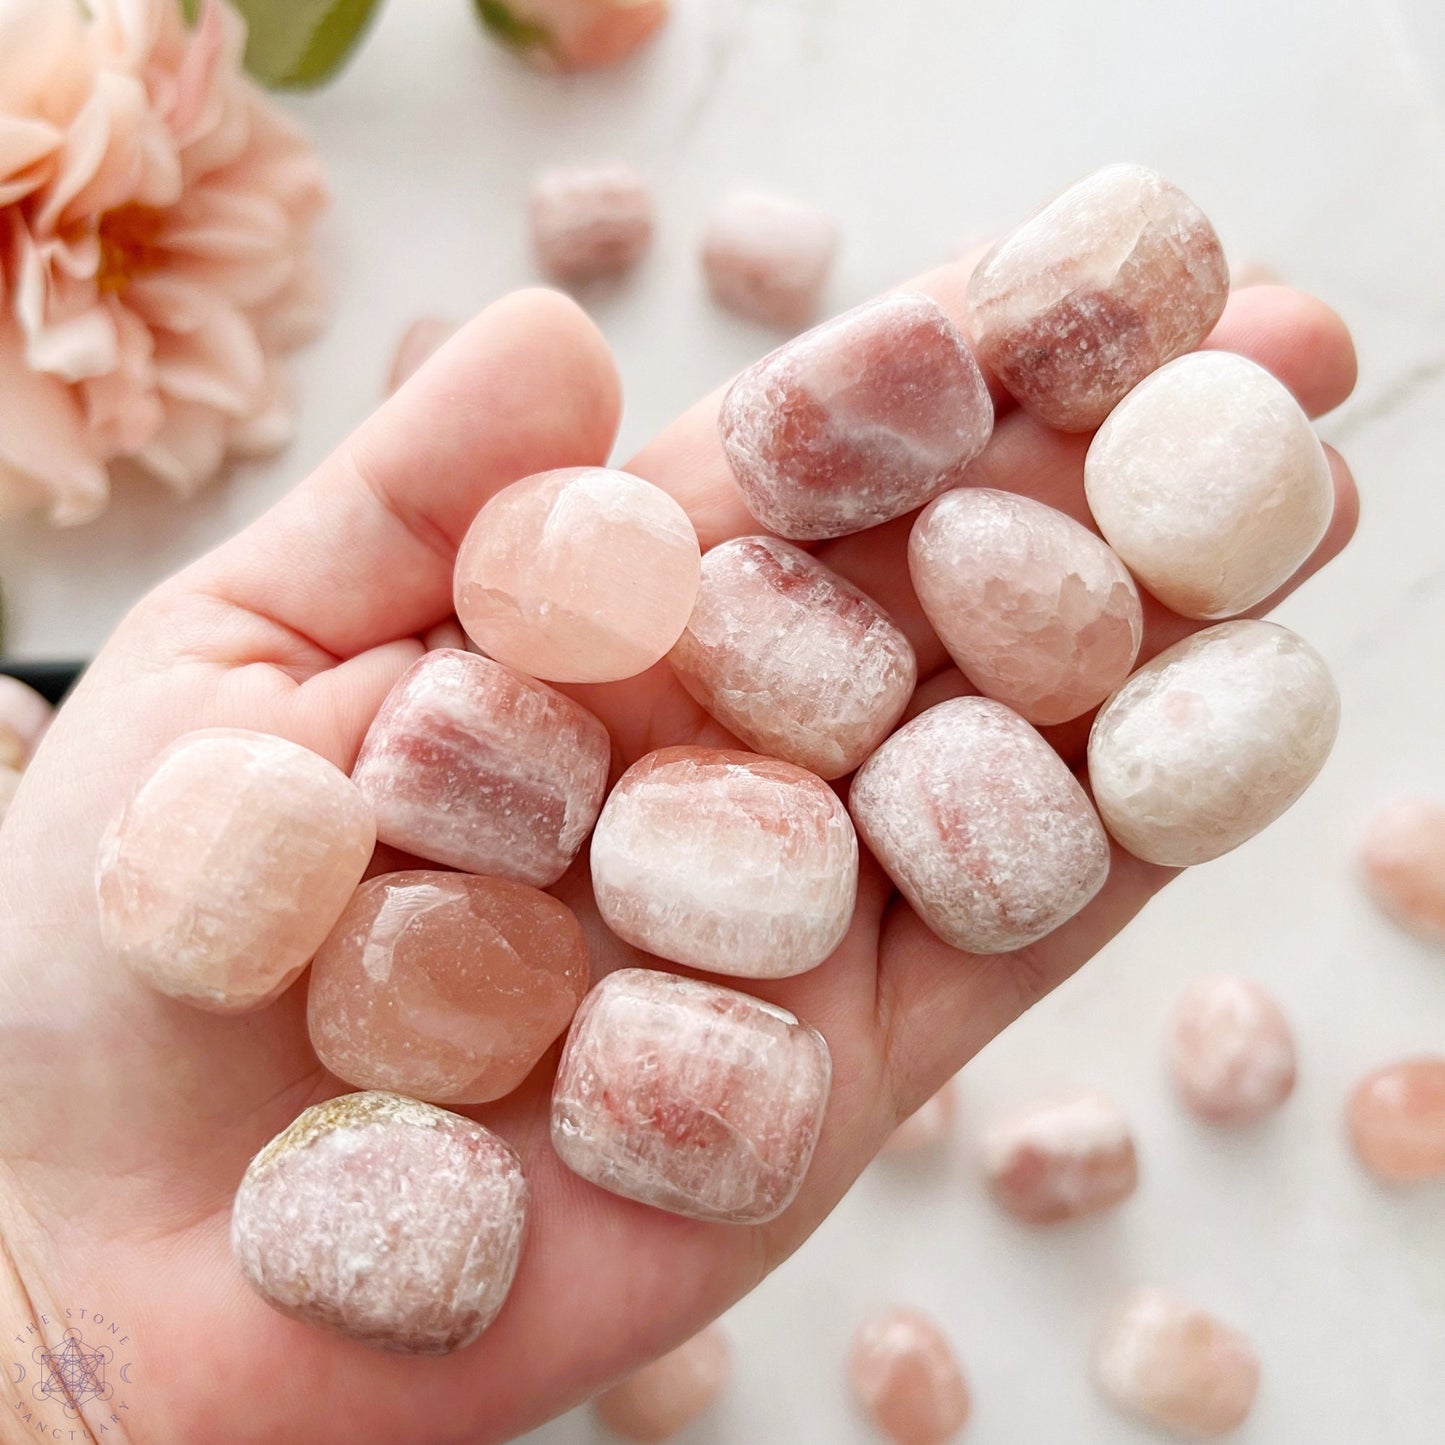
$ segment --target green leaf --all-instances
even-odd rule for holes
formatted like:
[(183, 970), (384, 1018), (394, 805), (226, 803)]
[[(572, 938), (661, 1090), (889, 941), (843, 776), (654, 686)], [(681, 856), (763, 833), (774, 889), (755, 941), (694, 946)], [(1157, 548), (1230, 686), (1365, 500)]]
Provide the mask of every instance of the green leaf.
[[(282, 89), (315, 87), (330, 79), (346, 62), (379, 7), (380, 0), (232, 0), (249, 26), (244, 65), (264, 85)], [(181, 0), (189, 15), (198, 8), (199, 0)]]
[(517, 17), (504, 0), (474, 0), (476, 10), (484, 25), (503, 43), (518, 51), (541, 47), (550, 48), (553, 42), (551, 32), (543, 25)]

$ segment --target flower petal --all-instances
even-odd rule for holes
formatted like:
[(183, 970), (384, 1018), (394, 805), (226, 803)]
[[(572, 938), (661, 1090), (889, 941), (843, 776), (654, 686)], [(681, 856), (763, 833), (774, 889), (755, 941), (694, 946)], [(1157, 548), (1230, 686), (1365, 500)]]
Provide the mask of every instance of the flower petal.
[(193, 332), (157, 334), (154, 365), (158, 388), (170, 397), (208, 406), (235, 418), (249, 415), (259, 403), (265, 388), (265, 358), (252, 325), (243, 315), (225, 304), (215, 304), (204, 323)]
[(165, 421), (150, 442), (134, 456), (136, 461), (183, 497), (189, 496), (214, 477), (223, 460), (225, 448), (225, 421), (214, 409), (188, 402), (174, 402), (167, 409)]

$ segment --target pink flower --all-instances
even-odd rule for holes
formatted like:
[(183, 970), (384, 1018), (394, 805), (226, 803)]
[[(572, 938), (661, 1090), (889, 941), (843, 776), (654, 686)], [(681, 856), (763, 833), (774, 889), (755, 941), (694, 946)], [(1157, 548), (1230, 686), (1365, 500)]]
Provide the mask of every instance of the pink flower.
[(223, 0), (207, 0), (193, 30), (171, 0), (0, 0), (0, 503), (46, 505), (56, 523), (87, 521), (107, 504), (111, 463), (131, 460), (186, 496), (213, 476), (226, 456), (274, 449), (289, 437), (291, 421), (279, 357), (315, 330), (323, 309), (309, 239), (327, 193), (310, 141), (240, 72), (244, 24)]

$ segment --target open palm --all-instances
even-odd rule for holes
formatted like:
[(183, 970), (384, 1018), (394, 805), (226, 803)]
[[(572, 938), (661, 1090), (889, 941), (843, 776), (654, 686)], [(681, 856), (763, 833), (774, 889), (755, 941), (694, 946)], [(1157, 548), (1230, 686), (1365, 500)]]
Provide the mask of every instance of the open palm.
[[(500, 301), (465, 328), (321, 468), (254, 526), (144, 599), (92, 667), (35, 758), (0, 836), (4, 950), (0, 962), (0, 1239), (0, 1336), (46, 1314), (58, 1334), (66, 1306), (99, 1310), (125, 1328), (131, 1381), (113, 1401), (84, 1408), (135, 1445), (290, 1441), (298, 1445), (480, 1445), (521, 1432), (691, 1333), (756, 1283), (819, 1224), (894, 1125), (1011, 1020), (1093, 955), (1172, 875), (1116, 851), (1107, 888), (1068, 926), (1015, 955), (966, 956), (934, 940), (866, 858), (856, 915), (845, 943), (811, 974), (752, 987), (822, 1030), (834, 1058), (834, 1085), (822, 1142), (799, 1200), (773, 1224), (754, 1229), (689, 1222), (609, 1195), (567, 1173), (549, 1147), (547, 1058), (519, 1094), (471, 1113), (517, 1148), (533, 1188), (530, 1233), (510, 1299), (495, 1325), (474, 1345), (445, 1359), (388, 1356), (279, 1316), (249, 1292), (228, 1256), (230, 1199), (251, 1155), (306, 1107), (345, 1088), (320, 1068), (306, 1040), (304, 985), (250, 1017), (204, 1015), (150, 992), (106, 960), (99, 945), (91, 876), (100, 832), (160, 749), (182, 731), (233, 725), (286, 735), (349, 769), (379, 701), (422, 650), (421, 635), (450, 616), (454, 550), (476, 510), (497, 487), (543, 468), (605, 462), (618, 423), (619, 389), (603, 340), (578, 309), (555, 294), (531, 291)], [(1244, 352), (1278, 375), (1314, 415), (1341, 403), (1354, 383), (1354, 355), (1342, 323), (1320, 303), (1282, 287), (1237, 292), (1209, 344)], [(679, 497), (705, 545), (760, 529), (743, 508), (715, 437), (716, 396), (686, 413), (628, 465)], [(918, 706), (967, 689), (924, 622), (907, 581), (907, 519), (821, 546), (818, 554), (881, 601), (911, 636), (921, 664)], [(665, 663), (631, 682), (568, 689), (608, 724), (618, 767), (661, 745), (732, 740), (685, 695)], [(1086, 520), (1081, 469), (1087, 438), (1061, 435), (1002, 405), (994, 439), (970, 470), (977, 483), (1027, 493)], [(597, 972), (640, 958), (605, 932), (590, 907), (584, 858), (555, 891), (583, 915)], [(1310, 568), (1337, 553), (1355, 525), (1355, 490), (1335, 457), (1337, 517)], [(915, 282), (958, 318), (968, 269), (962, 262)], [(1145, 659), (1194, 628), (1146, 601)], [(1080, 763), (1086, 723), (1051, 730), (1067, 761)]]

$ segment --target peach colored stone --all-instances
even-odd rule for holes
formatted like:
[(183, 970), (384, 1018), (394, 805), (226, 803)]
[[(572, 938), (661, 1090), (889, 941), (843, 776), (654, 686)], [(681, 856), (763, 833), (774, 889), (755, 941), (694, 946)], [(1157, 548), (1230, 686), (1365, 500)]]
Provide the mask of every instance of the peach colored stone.
[(1214, 1124), (1250, 1123), (1276, 1110), (1290, 1096), (1296, 1081), (1295, 1047), (1291, 1029), (1276, 999), (1258, 983), (1232, 975), (1199, 979), (1188, 988), (1177, 1003), (1167, 1039), (1167, 1062), (1178, 1093), (1193, 1113)]
[(725, 452), (748, 509), (769, 529), (794, 539), (828, 538), (861, 531), (913, 510), (961, 480), (964, 467), (982, 450), (992, 433), (993, 407), (985, 382), (963, 336), (934, 301), (921, 295), (900, 292), (854, 309), (783, 345), (739, 376), (725, 395), (718, 422)]
[(1070, 432), (1094, 429), (1133, 386), (1166, 362), (1197, 346), (1211, 330), (1227, 301), (1229, 278), (1222, 247), (1206, 216), (1180, 190), (1143, 166), (1122, 164), (1105, 167), (1078, 182), (1026, 220), (981, 261), (970, 277), (967, 295), (968, 325), (979, 359), (1026, 408), (1048, 424)]
[(494, 36), (537, 70), (566, 72), (585, 71), (611, 66), (627, 58), (653, 36), (670, 14), (670, 0), (490, 0), (477, 11)]
[(892, 1156), (911, 1155), (938, 1148), (947, 1141), (951, 1133), (957, 1109), (956, 1088), (951, 1080), (895, 1128), (882, 1147), (881, 1153)]
[(1242, 1424), (1251, 1411), (1258, 1390), (1260, 1371), (1257, 1355), (1245, 1337), (1208, 1314), (1158, 1289), (1137, 1289), (1122, 1299), (1097, 1340), (1094, 1355), (1095, 1376), (1104, 1394), (1123, 1411), (1163, 1428), (1196, 1436), (1213, 1437), (1227, 1434)]
[(824, 961), (840, 943), (851, 921), (857, 891), (858, 851), (853, 825), (837, 795), (813, 774), (786, 762), (734, 750), (675, 747), (648, 754), (625, 772), (606, 802), (591, 847), (592, 880), (599, 913), (610, 929), (628, 943), (665, 959), (719, 974), (774, 979), (801, 973)]
[(1110, 867), (1108, 841), (1085, 793), (1062, 760), (1025, 721), (997, 702), (968, 696), (940, 703), (895, 732), (857, 772), (850, 792), (849, 807), (861, 837), (928, 927), (951, 946), (976, 953), (997, 953), (1019, 948), (1049, 933), (1076, 914), (1102, 887)]
[(822, 1036), (779, 1007), (717, 985), (644, 969), (625, 969), (606, 976), (588, 995), (574, 1020), (559, 1068), (552, 1103), (552, 1139), (559, 1156), (574, 1173), (615, 1194), (692, 1218), (739, 1224), (761, 1224), (779, 1215), (797, 1194), (812, 1158), (827, 1104), (831, 1074), (830, 1055)]
[(610, 739), (601, 721), (573, 700), (525, 675), (469, 652), (438, 648), (422, 656), (394, 686), (367, 732), (352, 776), (375, 811), (379, 839), (416, 856), (461, 869), (545, 888), (561, 878), (590, 832), (604, 798), (610, 762)]
[(1102, 1095), (1088, 1092), (1039, 1102), (991, 1125), (981, 1138), (982, 1161), (987, 1182), (997, 1202), (1013, 1216), (1032, 1224), (1053, 1224), (1116, 1207), (1134, 1193), (1138, 1178), (1136, 1151), (1129, 1124), (1113, 1101)]
[(546, 170), (533, 183), (528, 204), (532, 243), (540, 268), (552, 278), (567, 284), (580, 284), (625, 273), (638, 263), (651, 243), (654, 225), (651, 192), (643, 177), (631, 167), (618, 162), (594, 166)]
[(107, 950), (151, 987), (197, 1007), (219, 1013), (260, 1009), (286, 989), (309, 963), (360, 881), (375, 844), (375, 826), (368, 803), (345, 775), (324, 759), (283, 738), (238, 729), (211, 729), (185, 734), (163, 751), (100, 845), (97, 880), (101, 932)]
[(1357, 1086), (1350, 1101), (1348, 1115), (1350, 1134), (1356, 1153), (1367, 1169), (1386, 1181), (1405, 1183), (1445, 1177), (1445, 1056), (1428, 1056), (1405, 1060), (1372, 1073)]
[(1231, 290), (1238, 290), (1263, 285), (1275, 285), (1283, 283), (1283, 278), (1277, 269), (1262, 261), (1247, 256), (1231, 261), (1229, 265)]
[(307, 1110), (253, 1159), (237, 1192), (231, 1223), (232, 1252), (247, 1282), (270, 1305), (293, 1318), (335, 1330), (374, 1347), (413, 1354), (444, 1354), (470, 1343), (493, 1321), (506, 1299), (518, 1263), (525, 1229), (528, 1191), (517, 1156), (501, 1138), (468, 1119), (395, 1094), (371, 1092), (340, 1096)]
[(622, 471), (582, 466), (543, 473), (505, 487), (483, 506), (461, 545), (456, 566), (455, 601), (458, 620), (483, 651), (498, 661), (549, 681), (602, 682), (631, 677), (660, 660), (680, 637), (697, 595), (701, 554), (695, 532), (683, 508), (662, 489)]
[(375, 876), (360, 887), (314, 960), (309, 980), (308, 1023), (312, 1043), (324, 1067), (357, 1088), (389, 1090), (437, 1103), (475, 1104), (502, 1097), (518, 1087), (570, 1021), (589, 984), (588, 952), (581, 928), (570, 908), (536, 889), (499, 879), (421, 870)]
[(1173, 646), (1139, 669), (1096, 715), (1088, 745), (1088, 770), (1096, 804), (1111, 835), (1134, 855), (1149, 862), (1178, 867), (1209, 861), (1246, 842), (1290, 807), (1324, 766), (1339, 727), (1339, 697), (1324, 661), (1305, 640), (1275, 624), (1243, 619), (1206, 629)]
[(847, 1372), (856, 1397), (866, 1415), (887, 1438), (899, 1445), (943, 1445), (954, 1438), (967, 1422), (971, 1405), (969, 1392), (952, 1347), (937, 1324), (918, 1310), (895, 1307), (864, 1322), (854, 1334), (848, 1355)]
[(426, 316), (413, 321), (402, 335), (392, 362), (387, 384), (388, 395), (397, 391), (458, 329), (455, 322), (436, 316)]
[(0, 822), (7, 815), (19, 788), (23, 773), (18, 769), (10, 766), (0, 765)]
[(1119, 558), (1094, 533), (1061, 512), (1013, 492), (963, 487), (940, 496), (920, 514), (909, 539), (909, 567), (915, 590), (932, 626), (960, 669), (980, 692), (1009, 706), (1038, 726), (1063, 722), (1098, 705), (1125, 680), (1137, 657), (1143, 631), (1142, 606), (1132, 579)]
[(832, 779), (852, 771), (888, 735), (910, 699), (918, 676), (914, 652), (905, 635), (870, 597), (800, 549), (775, 538), (760, 536), (724, 541), (703, 556), (701, 585), (690, 621), (668, 658), (689, 695), (749, 746)]
[(1091, 443), (1085, 463), (1085, 489), (1091, 512), (1105, 538), (1146, 588), (1173, 611), (1189, 618), (1218, 619), (1243, 613), (1274, 593), (1298, 570), (1324, 536), (1334, 511), (1334, 485), (1325, 452), (1308, 419), (1288, 389), (1257, 363), (1225, 351), (1205, 351), (1178, 358), (1143, 380), (1114, 409)]
[(1370, 821), (1361, 846), (1360, 859), (1370, 896), (1399, 924), (1426, 941), (1445, 944), (1445, 805), (1422, 799), (1404, 799), (1386, 806)]
[(836, 224), (825, 212), (793, 200), (740, 189), (724, 196), (714, 208), (702, 242), (701, 265), (715, 303), (744, 317), (774, 327), (795, 327), (806, 324), (816, 313), (831, 270), (838, 243)]
[(721, 1394), (732, 1371), (732, 1351), (727, 1336), (716, 1323), (597, 1396), (593, 1406), (598, 1419), (614, 1434), (642, 1445), (653, 1445), (671, 1439), (707, 1410)]
[(54, 715), (54, 708), (39, 692), (17, 679), (0, 673), (0, 765), (19, 770), (27, 764)]

